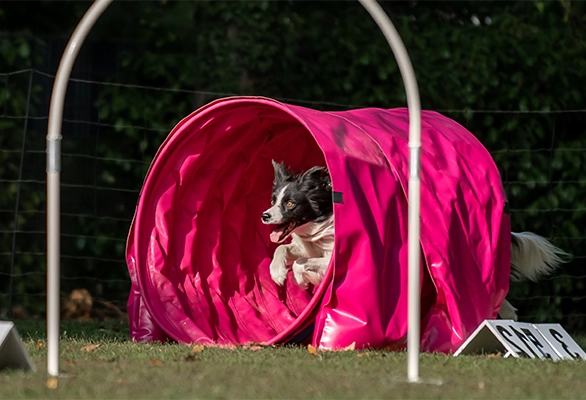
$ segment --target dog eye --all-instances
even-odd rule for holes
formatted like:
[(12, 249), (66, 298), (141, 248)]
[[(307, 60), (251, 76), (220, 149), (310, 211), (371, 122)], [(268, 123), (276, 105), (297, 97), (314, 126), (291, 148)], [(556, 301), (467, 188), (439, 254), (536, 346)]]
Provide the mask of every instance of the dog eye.
[(289, 201), (286, 203), (286, 207), (291, 208), (295, 206), (295, 203), (291, 202), (293, 201)]

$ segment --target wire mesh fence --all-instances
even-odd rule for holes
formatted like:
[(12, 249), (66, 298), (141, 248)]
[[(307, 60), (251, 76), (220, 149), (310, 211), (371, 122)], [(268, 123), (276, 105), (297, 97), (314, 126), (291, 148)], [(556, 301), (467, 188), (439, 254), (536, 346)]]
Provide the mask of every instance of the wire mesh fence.
[[(176, 123), (196, 108), (212, 100), (231, 94), (132, 85), (73, 79), (69, 83), (63, 123), (61, 206), (62, 249), (61, 288), (64, 297), (74, 289), (86, 289), (94, 298), (124, 311), (130, 285), (125, 259), (125, 243), (139, 193), (150, 162), (160, 144)], [(573, 255), (573, 259), (554, 275), (536, 283), (520, 283), (512, 286), (509, 298), (519, 310), (520, 320), (539, 322), (561, 322), (568, 330), (586, 330), (584, 285), (586, 277), (582, 269), (586, 255), (586, 235), (582, 227), (586, 225), (586, 182), (581, 171), (586, 158), (582, 127), (586, 125), (586, 110), (439, 110), (467, 127), (487, 146), (500, 170), (511, 205), (513, 231), (529, 230), (550, 238), (555, 244)], [(45, 143), (50, 95), (54, 76), (31, 69), (0, 74), (0, 316), (44, 317), (46, 284)], [(362, 106), (287, 98), (278, 100), (319, 109), (343, 110)], [(524, 135), (523, 140), (509, 140), (516, 135)]]

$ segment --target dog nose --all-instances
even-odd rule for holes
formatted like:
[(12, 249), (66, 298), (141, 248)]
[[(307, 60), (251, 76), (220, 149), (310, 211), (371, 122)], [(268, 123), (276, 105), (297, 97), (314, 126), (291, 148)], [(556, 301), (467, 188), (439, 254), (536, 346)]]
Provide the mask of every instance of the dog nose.
[(262, 215), (262, 221), (266, 223), (267, 222), (270, 220), (271, 216), (269, 213), (265, 212)]

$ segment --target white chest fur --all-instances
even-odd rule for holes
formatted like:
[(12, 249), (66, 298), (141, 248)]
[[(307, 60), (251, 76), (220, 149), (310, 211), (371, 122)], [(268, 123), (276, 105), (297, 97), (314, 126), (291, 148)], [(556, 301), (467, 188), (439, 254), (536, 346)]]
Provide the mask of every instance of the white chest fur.
[(334, 218), (332, 214), (327, 220), (320, 222), (312, 222), (299, 227), (292, 235), (292, 243), (298, 246), (306, 251), (308, 257), (325, 257), (332, 254), (334, 243)]

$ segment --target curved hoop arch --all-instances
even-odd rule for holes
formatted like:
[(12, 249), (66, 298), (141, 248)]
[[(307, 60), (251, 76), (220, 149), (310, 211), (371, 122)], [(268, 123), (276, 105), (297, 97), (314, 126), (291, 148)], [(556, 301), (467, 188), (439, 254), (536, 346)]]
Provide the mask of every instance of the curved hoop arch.
[[(47, 367), (49, 376), (59, 376), (60, 272), (60, 202), (61, 134), (64, 102), (71, 71), (83, 42), (96, 22), (113, 0), (95, 0), (81, 20), (70, 38), (60, 62), (57, 72), (51, 98), (48, 124), (47, 145), (47, 329), (48, 351)], [(358, 0), (376, 22), (386, 39), (397, 61), (405, 87), (409, 114), (409, 146), (410, 150), (409, 203), (408, 213), (409, 229), (408, 237), (409, 249), (408, 376), (409, 382), (417, 382), (419, 378), (420, 321), (419, 276), (420, 253), (419, 249), (420, 181), (421, 111), (419, 93), (412, 65), (404, 45), (399, 35), (388, 16), (375, 0)]]

